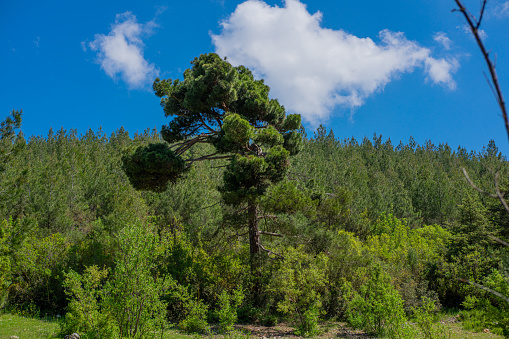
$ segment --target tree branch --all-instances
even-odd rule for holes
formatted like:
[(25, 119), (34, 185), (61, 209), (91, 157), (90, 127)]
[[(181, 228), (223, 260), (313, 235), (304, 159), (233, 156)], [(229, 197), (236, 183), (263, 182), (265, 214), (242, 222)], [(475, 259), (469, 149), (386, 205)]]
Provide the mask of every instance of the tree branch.
[(260, 249), (279, 258), (279, 259), (283, 259), (285, 258), (281, 255), (270, 250), (266, 248), (261, 244), (259, 244)]
[(188, 159), (184, 161), (189, 162), (191, 163), (187, 166), (191, 166), (195, 161), (209, 160), (224, 159), (230, 158), (233, 156), (231, 155), (221, 156), (213, 157), (218, 153), (215, 153), (201, 157), (193, 159)]
[(488, 237), (493, 240), (507, 247), (509, 247), (509, 243), (506, 242), (492, 235), (489, 235)]
[(216, 131), (206, 124), (202, 118), (200, 114), (200, 116), (199, 119), (203, 126), (204, 127), (209, 130), (212, 134), (218, 134), (220, 133)]
[(270, 232), (260, 231), (259, 234), (273, 236), (279, 237), (283, 237), (285, 236), (277, 233)]
[(487, 2), (487, 0), (484, 0), (482, 4), (482, 8), (481, 8), (479, 20), (477, 22), (476, 28), (478, 29), (480, 26), (482, 21), (486, 6)]
[(481, 39), (479, 32), (479, 28), (484, 12), (487, 0), (483, 0), (480, 18), (478, 21), (474, 22), (470, 14), (464, 6), (460, 0), (455, 0), (460, 12), (462, 12), (471, 30), (482, 53), (491, 75), (492, 82), (495, 89), (497, 101), (501, 110), (505, 125), (507, 136), (509, 142), (509, 122), (505, 103), (499, 83), (497, 74), (495, 70), (495, 65), (491, 60), (487, 51)]
[(467, 181), (470, 185), (473, 188), (479, 192), (490, 197), (494, 198), (498, 198), (498, 195), (492, 194), (489, 193), (477, 187), (470, 178), (465, 168), (461, 168), (462, 171)]
[(497, 171), (495, 175), (494, 182), (495, 184), (496, 196), (502, 204), (507, 212), (509, 213), (509, 207), (507, 203), (504, 198), (504, 196), (500, 190), (499, 187), (498, 182), (498, 178), (499, 172)]
[(492, 289), (482, 285), (466, 279), (460, 278), (457, 279), (459, 280), (472, 285), (476, 287), (486, 291), (494, 295), (503, 299), (504, 300), (509, 303), (509, 297), (507, 297), (500, 293)]

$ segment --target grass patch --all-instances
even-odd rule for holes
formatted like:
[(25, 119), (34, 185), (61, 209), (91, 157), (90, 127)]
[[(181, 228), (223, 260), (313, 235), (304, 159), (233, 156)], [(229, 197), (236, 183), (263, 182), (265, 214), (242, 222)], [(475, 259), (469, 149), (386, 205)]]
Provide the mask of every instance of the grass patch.
[(21, 339), (43, 339), (54, 338), (53, 334), (57, 332), (58, 328), (58, 324), (56, 321), (27, 318), (10, 314), (0, 315), (0, 339), (8, 339), (12, 336), (17, 336)]
[[(21, 339), (42, 339), (59, 338), (55, 334), (58, 330), (58, 322), (54, 320), (45, 320), (30, 318), (9, 314), (0, 315), (0, 339), (8, 339), (15, 334)], [(501, 339), (504, 337), (491, 333), (474, 333), (464, 329), (461, 322), (447, 322), (449, 314), (441, 319), (451, 335), (450, 339)], [(163, 337), (165, 339), (196, 339), (200, 338), (215, 339), (240, 339), (255, 338), (260, 336), (254, 335), (249, 335), (240, 331), (236, 331), (222, 335), (217, 334), (213, 335), (192, 335), (184, 334), (176, 330), (166, 330)], [(346, 324), (342, 323), (328, 323), (322, 325), (323, 333), (315, 338), (328, 338), (337, 336), (342, 337), (340, 328), (346, 328)], [(297, 338), (297, 336), (291, 334), (287, 337), (293, 338)], [(159, 338), (159, 332), (155, 337)], [(281, 332), (287, 332), (287, 329)]]

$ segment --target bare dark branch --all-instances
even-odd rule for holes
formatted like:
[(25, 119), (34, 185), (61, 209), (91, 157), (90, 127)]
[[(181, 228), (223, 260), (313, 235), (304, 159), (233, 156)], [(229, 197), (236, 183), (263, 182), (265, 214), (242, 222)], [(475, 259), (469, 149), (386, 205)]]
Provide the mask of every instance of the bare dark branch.
[(482, 53), (491, 75), (492, 82), (495, 89), (498, 104), (501, 110), (505, 125), (507, 136), (509, 142), (509, 122), (505, 103), (499, 83), (497, 74), (495, 70), (495, 64), (490, 60), (489, 54), (484, 45), (480, 36), (479, 28), (486, 4), (486, 0), (483, 1), (482, 11), (480, 18), (477, 22), (474, 22), (475, 18), (473, 20), (472, 17), (460, 0), (455, 0), (460, 12), (462, 12), (471, 30)]
[(487, 0), (483, 0), (482, 7), (480, 12), (480, 16), (478, 21), (477, 22), (476, 28), (478, 29), (480, 26), (482, 21), (486, 6), (487, 2)]

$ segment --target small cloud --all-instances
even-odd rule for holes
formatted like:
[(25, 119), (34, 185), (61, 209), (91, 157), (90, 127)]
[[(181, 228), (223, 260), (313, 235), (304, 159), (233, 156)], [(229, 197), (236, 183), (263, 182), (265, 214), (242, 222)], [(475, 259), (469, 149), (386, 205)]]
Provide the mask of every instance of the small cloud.
[(505, 18), (509, 17), (509, 0), (506, 1), (497, 3), (496, 3), (491, 12), (491, 14), (498, 18)]
[[(467, 25), (461, 25), (463, 26), (458, 26), (456, 27), (460, 29), (466, 34), (467, 34), (472, 37), (472, 32), (471, 28)], [(486, 32), (484, 30), (480, 29), (478, 29), (478, 33), (480, 37), (482, 40), (486, 40), (488, 36)]]
[(86, 47), (88, 42), (87, 41), (83, 41), (80, 43), (83, 51), (85, 52), (87, 51), (87, 47)]
[(425, 69), (429, 77), (434, 83), (438, 83), (446, 85), (449, 89), (454, 90), (456, 89), (456, 84), (451, 75), (456, 72), (459, 67), (459, 62), (455, 59), (445, 60), (447, 59), (440, 59), (428, 58), (425, 62)]
[[(402, 74), (412, 72), (417, 68), (423, 69), (428, 80), (454, 90), (456, 84), (452, 76), (460, 64), (453, 58), (436, 59), (431, 54), (431, 50), (407, 39), (403, 32), (381, 31), (375, 41), (368, 37), (364, 38), (358, 37), (341, 30), (332, 30), (321, 26), (322, 12), (309, 13), (305, 5), (297, 0), (286, 0), (283, 7), (271, 6), (260, 0), (248, 0), (237, 6), (236, 10), (225, 20), (221, 23), (222, 31), (217, 35), (211, 34), (215, 49), (219, 55), (227, 57), (232, 64), (248, 66), (257, 77), (263, 77), (272, 90), (272, 94), (290, 111), (301, 114), (305, 120), (313, 124), (317, 124), (328, 119), (332, 111), (339, 106), (350, 110), (363, 105), (366, 99), (383, 88)], [(447, 44), (445, 33), (439, 40)]]
[(443, 46), (445, 50), (450, 50), (452, 41), (447, 37), (446, 33), (442, 32), (437, 32), (433, 37), (435, 41), (439, 43)]
[[(111, 78), (115, 79), (119, 76), (131, 88), (144, 88), (154, 80), (158, 75), (159, 71), (155, 65), (148, 62), (143, 55), (144, 43), (143, 45), (142, 37), (153, 35), (153, 29), (158, 26), (153, 21), (143, 24), (138, 23), (135, 16), (130, 12), (121, 13), (116, 15), (115, 23), (111, 25), (111, 30), (108, 35), (100, 34), (96, 34), (93, 41), (88, 44), (92, 51), (97, 52), (97, 60), (101, 67)], [(82, 43), (82, 47), (86, 50), (86, 44)]]
[(36, 46), (38, 49), (40, 41), (40, 37), (39, 36), (34, 40), (33, 41), (33, 42)]
[(155, 15), (156, 17), (160, 15), (166, 11), (167, 9), (168, 11), (168, 7), (163, 5), (159, 5), (157, 6), (156, 7), (156, 13)]

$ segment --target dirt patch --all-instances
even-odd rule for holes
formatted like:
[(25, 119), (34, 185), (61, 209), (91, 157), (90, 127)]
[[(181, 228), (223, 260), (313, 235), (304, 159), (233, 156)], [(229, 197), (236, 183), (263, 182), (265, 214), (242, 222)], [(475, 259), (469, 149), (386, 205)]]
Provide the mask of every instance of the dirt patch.
[[(292, 327), (288, 324), (282, 323), (272, 327), (251, 324), (241, 325), (235, 325), (236, 330), (249, 333), (255, 338), (266, 339), (295, 338), (304, 338), (294, 334), (294, 327)], [(330, 338), (361, 338), (365, 339), (374, 337), (366, 334), (362, 331), (348, 328), (345, 323), (330, 323), (320, 326), (322, 334), (312, 337), (321, 339)]]

